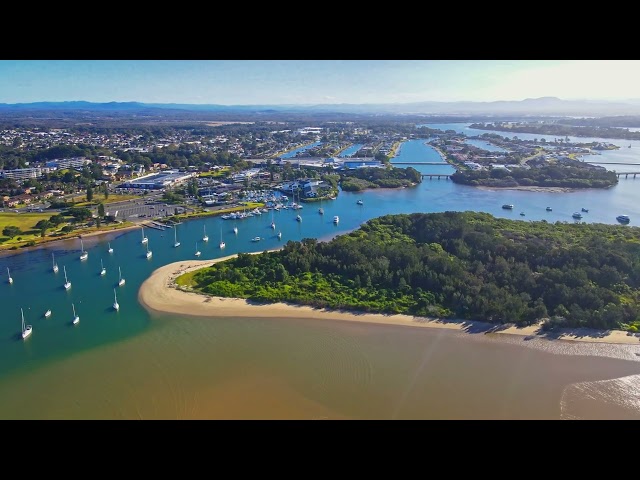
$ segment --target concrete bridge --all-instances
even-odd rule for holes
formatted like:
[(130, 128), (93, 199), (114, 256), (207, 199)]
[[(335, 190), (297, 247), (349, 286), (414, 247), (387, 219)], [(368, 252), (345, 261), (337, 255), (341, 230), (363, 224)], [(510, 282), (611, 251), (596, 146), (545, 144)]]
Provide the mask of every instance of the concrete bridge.
[(640, 175), (640, 171), (636, 172), (616, 172), (616, 174), (620, 179), (623, 174), (625, 178), (629, 178), (630, 174), (631, 176), (632, 174), (633, 178), (636, 178), (636, 175)]
[(392, 162), (394, 161), (390, 162), (392, 165), (449, 165), (448, 163), (444, 162)]
[(427, 177), (431, 179), (432, 179), (435, 177), (439, 178), (438, 179), (438, 180), (442, 177), (449, 181), (449, 177), (451, 177), (451, 174), (421, 174), (421, 176), (423, 179)]

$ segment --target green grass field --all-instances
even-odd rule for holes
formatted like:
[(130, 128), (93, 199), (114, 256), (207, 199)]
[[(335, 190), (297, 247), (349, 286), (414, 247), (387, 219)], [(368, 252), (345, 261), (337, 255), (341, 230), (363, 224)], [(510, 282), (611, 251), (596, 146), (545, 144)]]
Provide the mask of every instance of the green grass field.
[(191, 272), (185, 273), (176, 278), (176, 284), (183, 287), (194, 287), (193, 276), (199, 271), (197, 270)]

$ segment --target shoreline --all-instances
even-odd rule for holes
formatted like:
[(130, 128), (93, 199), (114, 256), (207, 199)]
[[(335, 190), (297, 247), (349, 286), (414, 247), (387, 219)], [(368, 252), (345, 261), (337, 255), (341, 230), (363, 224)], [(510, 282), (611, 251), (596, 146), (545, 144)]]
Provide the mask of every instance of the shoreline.
[[(400, 314), (387, 314), (321, 309), (308, 306), (283, 303), (265, 304), (256, 304), (244, 299), (210, 296), (178, 288), (174, 280), (180, 275), (236, 257), (235, 254), (220, 258), (209, 260), (186, 260), (165, 265), (155, 270), (142, 284), (138, 293), (138, 301), (148, 310), (159, 312), (212, 318), (220, 317), (271, 318), (316, 319), (321, 320), (343, 320), (371, 324), (378, 324), (424, 328), (433, 328), (448, 329), (468, 333), (481, 333), (493, 335), (515, 335), (529, 339), (533, 338), (591, 343), (640, 344), (640, 334), (632, 334), (618, 330), (603, 331), (588, 329), (566, 329), (549, 332), (541, 332), (539, 325), (520, 327), (505, 325), (497, 325), (486, 322), (461, 320), (448, 320)], [(263, 252), (251, 252), (257, 254)]]
[(475, 188), (487, 191), (510, 190), (515, 190), (536, 192), (557, 193), (571, 193), (585, 189), (580, 189), (565, 187), (554, 187), (532, 186), (499, 187), (485, 186), (479, 186), (473, 186)]
[[(74, 241), (80, 238), (84, 239), (98, 237), (111, 234), (115, 236), (125, 233), (135, 229), (139, 229), (141, 225), (131, 225), (126, 227), (115, 229), (89, 232), (84, 234), (78, 233), (72, 236), (57, 239), (53, 239), (45, 242), (41, 242), (35, 245), (27, 247), (18, 248), (14, 250), (8, 249), (0, 250), (0, 257), (7, 257), (17, 255), (39, 249), (46, 249), (54, 247), (64, 242)], [(87, 243), (92, 244), (91, 240)]]

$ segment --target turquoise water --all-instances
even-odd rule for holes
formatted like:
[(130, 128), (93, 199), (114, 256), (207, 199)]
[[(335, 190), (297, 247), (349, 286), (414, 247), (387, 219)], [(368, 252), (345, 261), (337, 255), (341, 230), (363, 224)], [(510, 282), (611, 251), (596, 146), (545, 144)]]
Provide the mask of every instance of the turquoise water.
[[(226, 220), (216, 217), (185, 222), (176, 227), (181, 247), (175, 248), (173, 230), (144, 229), (154, 256), (146, 260), (139, 230), (86, 238), (83, 245), (90, 255), (86, 261), (79, 260), (80, 240), (73, 240), (15, 255), (0, 257), (0, 304), (4, 308), (0, 320), (0, 396), (23, 382), (19, 378), (52, 370), (56, 376), (76, 357), (83, 358), (88, 354), (132, 342), (144, 346), (165, 336), (181, 338), (197, 325), (215, 338), (215, 322), (206, 319), (204, 326), (193, 320), (167, 322), (162, 315), (151, 316), (137, 301), (138, 290), (142, 282), (158, 267), (176, 261), (195, 258), (196, 241), (202, 253), (201, 259), (212, 259), (236, 253), (276, 248), (288, 241), (311, 237), (326, 240), (357, 228), (365, 221), (385, 214), (474, 210), (488, 212), (496, 216), (521, 220), (573, 221), (570, 214), (584, 207), (589, 208), (582, 221), (616, 224), (615, 216), (623, 212), (631, 216), (631, 225), (640, 220), (640, 193), (634, 180), (623, 180), (612, 189), (563, 193), (546, 193), (506, 190), (492, 191), (457, 185), (449, 180), (425, 180), (415, 188), (371, 190), (357, 193), (341, 192), (336, 200), (322, 202), (325, 215), (318, 215), (319, 204), (307, 203), (302, 210), (283, 210), (274, 213), (275, 230), (270, 228), (272, 212), (240, 221)], [(394, 161), (442, 161), (440, 155), (425, 143), (427, 139), (406, 141)], [(26, 322), (33, 325), (33, 334), (25, 341), (20, 336), (20, 308), (24, 309)], [(424, 173), (452, 173), (452, 167), (444, 165), (417, 165), (417, 169)], [(97, 405), (78, 415), (95, 418), (109, 415)], [(13, 409), (0, 403), (0, 418), (13, 418)], [(262, 337), (255, 329), (268, 328), (269, 322), (254, 321), (252, 335)], [(63, 265), (72, 284), (70, 291), (64, 291)], [(110, 354), (104, 353), (100, 361), (101, 368), (108, 368)], [(126, 282), (125, 286), (117, 287), (119, 265)], [(72, 302), (81, 322), (72, 326)], [(314, 327), (299, 326), (300, 335), (310, 335)], [(117, 292), (120, 311), (113, 311), (114, 287)], [(52, 273), (52, 251), (60, 268), (57, 274)], [(11, 269), (14, 284), (7, 284), (6, 267)], [(242, 335), (237, 332), (229, 337), (240, 346)], [(47, 395), (53, 384), (39, 389), (37, 395)], [(210, 239), (208, 243), (201, 242), (204, 224)], [(226, 328), (240, 328), (248, 323), (230, 322)], [(501, 209), (503, 203), (515, 204), (513, 212)], [(106, 276), (99, 276), (101, 258), (107, 270)], [(54, 313), (46, 320), (42, 314), (49, 308)], [(224, 250), (219, 249), (220, 236), (227, 243)], [(184, 375), (183, 370), (173, 369), (171, 375)], [(28, 395), (33, 386), (23, 385), (24, 393)], [(38, 416), (23, 411), (19, 418)], [(264, 238), (258, 243), (250, 242), (255, 235)], [(333, 225), (334, 214), (340, 217), (339, 225)], [(289, 348), (279, 340), (277, 349)], [(70, 383), (87, 381), (80, 376)], [(282, 231), (282, 241), (276, 238), (277, 231)], [(107, 241), (115, 251), (109, 255)], [(299, 212), (303, 222), (294, 221)], [(233, 345), (225, 345), (226, 350), (233, 351)], [(355, 204), (358, 199), (363, 199), (363, 206)], [(553, 206), (552, 213), (545, 210), (546, 206)], [(92, 375), (89, 367), (82, 375)], [(238, 236), (231, 230), (238, 226)], [(518, 215), (523, 210), (527, 217)], [(299, 369), (294, 375), (303, 375)], [(178, 355), (181, 345), (173, 354)], [(393, 354), (386, 350), (385, 357)]]
[(294, 157), (297, 153), (302, 152), (315, 147), (321, 144), (321, 142), (314, 142), (314, 143), (292, 150), (280, 156), (282, 158), (289, 158)]
[(342, 151), (338, 156), (339, 157), (349, 157), (355, 154), (360, 149), (363, 147), (363, 144), (354, 144)]

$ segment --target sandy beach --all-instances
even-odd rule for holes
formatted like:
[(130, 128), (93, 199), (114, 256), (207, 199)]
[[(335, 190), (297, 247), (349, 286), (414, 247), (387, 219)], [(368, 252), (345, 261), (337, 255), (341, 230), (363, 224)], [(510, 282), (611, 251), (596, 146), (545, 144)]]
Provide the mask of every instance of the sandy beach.
[(175, 279), (182, 274), (236, 257), (233, 255), (213, 260), (187, 260), (168, 264), (156, 270), (144, 281), (139, 290), (138, 299), (147, 309), (160, 312), (208, 317), (284, 318), (335, 320), (425, 328), (451, 329), (464, 332), (483, 333), (494, 335), (516, 335), (525, 337), (572, 341), (626, 344), (640, 344), (640, 337), (623, 331), (604, 331), (585, 329), (554, 331), (548, 334), (542, 331), (538, 325), (523, 327), (496, 325), (485, 322), (445, 320), (397, 314), (378, 314), (329, 310), (283, 303), (267, 304), (255, 304), (244, 299), (215, 297), (182, 290), (177, 287)]

